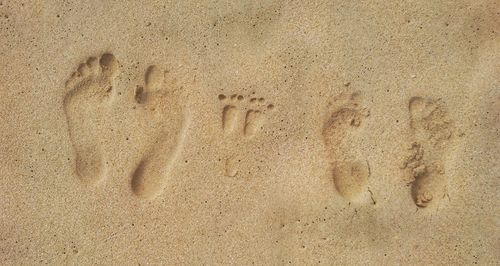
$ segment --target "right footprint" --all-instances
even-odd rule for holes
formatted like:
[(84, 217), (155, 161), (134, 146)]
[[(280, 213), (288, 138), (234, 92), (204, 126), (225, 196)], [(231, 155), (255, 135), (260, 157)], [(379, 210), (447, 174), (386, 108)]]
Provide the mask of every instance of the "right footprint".
[(110, 97), (113, 87), (114, 79), (118, 72), (118, 62), (112, 54), (103, 54), (99, 60), (95, 57), (91, 57), (84, 63), (80, 64), (77, 70), (66, 83), (66, 86), (69, 90), (64, 99), (64, 108), (68, 124), (71, 141), (76, 154), (76, 174), (82, 182), (87, 185), (92, 185), (103, 179), (105, 175), (105, 161), (103, 153), (102, 140), (103, 128), (110, 102)]
[(412, 97), (409, 102), (410, 124), (414, 139), (410, 150), (410, 154), (404, 162), (403, 167), (410, 170), (413, 179), (411, 191), (412, 198), (418, 207), (426, 207), (444, 197), (447, 180), (445, 177), (444, 163), (448, 140), (452, 139), (452, 124), (448, 117), (441, 101), (420, 97)]
[(132, 175), (131, 186), (133, 193), (140, 197), (150, 199), (154, 198), (162, 192), (168, 182), (171, 170), (183, 146), (186, 134), (187, 122), (187, 117), (184, 110), (184, 104), (182, 93), (183, 87), (179, 85), (174, 75), (153, 65), (148, 68), (145, 75), (145, 82), (144, 86), (138, 86), (135, 91), (134, 98), (136, 106), (136, 114), (142, 129), (143, 139), (151, 140), (149, 144), (145, 146), (142, 157), (135, 170)]
[(367, 188), (369, 173), (369, 168), (366, 160), (359, 158), (355, 143), (357, 140), (355, 134), (365, 117), (369, 115), (368, 109), (361, 107), (361, 95), (356, 92), (354, 93), (343, 93), (333, 99), (331, 103), (331, 114), (325, 123), (322, 131), (323, 139), (327, 149), (331, 166), (331, 173), (336, 188), (340, 195), (349, 200), (356, 200)]

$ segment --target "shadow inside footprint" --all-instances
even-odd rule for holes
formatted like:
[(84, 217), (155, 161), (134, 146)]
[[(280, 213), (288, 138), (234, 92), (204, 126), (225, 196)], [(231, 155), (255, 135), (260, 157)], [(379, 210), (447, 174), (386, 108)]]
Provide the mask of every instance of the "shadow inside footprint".
[(343, 197), (349, 200), (353, 200), (364, 191), (366, 190), (368, 184), (369, 170), (368, 166), (366, 162), (358, 161), (352, 161), (344, 162), (336, 161), (332, 168), (332, 175), (336, 189)]
[[(144, 178), (145, 174), (154, 174), (152, 173), (145, 173), (145, 162), (147, 162), (147, 159), (146, 161), (142, 160), (138, 165), (132, 175), (131, 186), (133, 193), (137, 195), (138, 196), (145, 196), (154, 195), (156, 191), (151, 191), (152, 188), (154, 188), (153, 184), (146, 184), (145, 181), (148, 180)], [(156, 184), (157, 188), (159, 184)]]

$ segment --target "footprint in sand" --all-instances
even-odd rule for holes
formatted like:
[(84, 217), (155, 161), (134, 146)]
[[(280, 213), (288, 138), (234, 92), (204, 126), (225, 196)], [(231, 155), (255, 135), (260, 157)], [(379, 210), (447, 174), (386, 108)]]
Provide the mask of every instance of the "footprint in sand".
[(349, 94), (343, 93), (333, 99), (330, 104), (331, 114), (324, 125), (322, 133), (324, 142), (328, 152), (329, 159), (331, 166), (331, 173), (336, 188), (340, 195), (349, 200), (355, 200), (362, 192), (367, 190), (368, 179), (369, 175), (369, 167), (367, 161), (358, 157), (355, 143), (356, 139), (355, 132), (356, 134), (364, 118), (369, 115), (369, 111), (365, 108), (361, 107), (361, 96), (358, 92)]
[[(274, 105), (270, 103), (267, 103), (265, 99), (261, 97), (259, 98), (251, 96), (246, 97), (242, 95), (235, 94), (228, 96), (221, 94), (217, 97), (223, 104), (221, 119), (221, 123), (222, 129), (226, 138), (229, 138), (230, 135), (236, 137), (236, 141), (240, 141), (242, 139), (250, 139), (256, 136), (262, 129), (265, 123), (267, 112), (274, 109)], [(232, 177), (236, 176), (238, 172), (238, 164), (240, 161), (240, 156), (232, 154), (226, 159), (225, 168), (225, 175)]]
[(167, 71), (163, 71), (158, 67), (153, 65), (146, 70), (144, 86), (138, 86), (135, 91), (134, 98), (136, 105), (135, 111), (143, 137), (150, 140), (150, 145), (143, 148), (142, 158), (136, 168), (132, 175), (131, 183), (131, 187), (134, 194), (140, 197), (151, 199), (161, 194), (167, 183), (173, 165), (183, 147), (188, 120), (188, 118), (184, 112), (183, 99), (182, 95), (183, 87), (179, 85), (176, 79)]
[(222, 128), (225, 134), (229, 134), (236, 131), (246, 137), (252, 137), (256, 135), (262, 127), (264, 123), (266, 110), (272, 110), (275, 106), (272, 104), (266, 104), (265, 98), (248, 97), (249, 107), (247, 107), (243, 104), (245, 97), (241, 95), (234, 94), (229, 97), (221, 93), (218, 97), (220, 101), (224, 102), (225, 104), (222, 111)]
[(409, 102), (410, 124), (414, 139), (410, 150), (410, 154), (404, 162), (403, 168), (409, 169), (414, 180), (412, 183), (411, 194), (417, 206), (421, 207), (425, 207), (432, 203), (437, 201), (445, 196), (446, 183), (447, 181), (443, 164), (445, 159), (448, 141), (452, 138), (452, 125), (442, 104), (439, 100), (435, 100), (419, 97), (412, 97)]
[(85, 63), (80, 64), (77, 70), (66, 83), (66, 87), (70, 90), (66, 95), (64, 99), (64, 108), (68, 123), (70, 136), (72, 144), (76, 153), (76, 171), (77, 175), (82, 182), (87, 185), (92, 185), (103, 179), (106, 174), (106, 168), (103, 150), (102, 140), (104, 121), (107, 115), (112, 99), (113, 82), (118, 72), (118, 62), (112, 54), (103, 54), (100, 59), (91, 56)]

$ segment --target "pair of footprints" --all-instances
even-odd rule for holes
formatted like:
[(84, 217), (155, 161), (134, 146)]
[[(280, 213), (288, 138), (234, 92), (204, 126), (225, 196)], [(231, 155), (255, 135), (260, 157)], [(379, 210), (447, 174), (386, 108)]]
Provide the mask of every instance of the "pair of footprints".
[[(126, 110), (125, 114), (130, 122), (132, 131), (136, 131), (137, 139), (150, 140), (151, 143), (143, 144), (140, 156), (130, 176), (130, 188), (136, 196), (147, 198), (152, 198), (160, 194), (166, 185), (173, 161), (177, 158), (182, 145), (187, 118), (183, 111), (181, 89), (170, 75), (155, 66), (151, 66), (146, 70), (144, 86), (138, 86), (126, 101)], [(106, 144), (108, 140), (118, 138), (111, 133), (122, 130), (114, 128), (118, 123), (115, 118), (121, 115), (119, 102), (117, 98), (120, 93), (114, 89), (115, 80), (120, 71), (119, 61), (111, 54), (103, 54), (99, 59), (92, 57), (80, 65), (67, 82), (66, 86), (69, 91), (64, 98), (64, 108), (68, 123), (70, 136), (76, 155), (76, 174), (83, 183), (90, 186), (98, 183), (106, 177), (113, 154), (109, 154)]]
[[(264, 98), (260, 98), (249, 96), (248, 99), (250, 106), (249, 108), (240, 108), (243, 104), (241, 103), (245, 100), (245, 96), (234, 94), (230, 96), (227, 96), (223, 94), (219, 94), (218, 99), (225, 103), (222, 112), (222, 128), (225, 134), (229, 134), (237, 130), (247, 137), (252, 137), (262, 128), (265, 118), (264, 114), (268, 110), (274, 110), (274, 104), (267, 104)], [(241, 123), (242, 113), (246, 111), (243, 123)]]
[[(452, 136), (452, 125), (441, 102), (436, 100), (428, 99), (421, 97), (412, 97), (408, 104), (410, 125), (413, 140), (408, 157), (404, 159), (402, 168), (408, 170), (412, 179), (411, 186), (411, 195), (417, 207), (425, 207), (443, 197), (444, 198), (446, 181), (444, 169), (444, 158), (446, 150), (446, 143)], [(364, 160), (359, 160), (361, 151), (355, 149), (363, 133), (358, 130), (364, 119), (369, 116), (369, 111), (361, 106), (361, 98), (359, 93), (348, 94), (344, 93), (333, 99), (331, 105), (332, 113), (324, 125), (322, 134), (327, 148), (330, 160), (332, 177), (336, 188), (340, 195), (349, 200), (355, 200), (367, 189), (370, 170), (368, 162)]]
[[(222, 111), (222, 118), (221, 123), (223, 132), (226, 136), (235, 133), (238, 137), (243, 136), (247, 138), (252, 138), (262, 129), (266, 118), (266, 113), (274, 109), (274, 104), (270, 103), (268, 104), (264, 98), (260, 97), (261, 98), (254, 97), (255, 91), (250, 96), (246, 97), (242, 95), (235, 94), (228, 96), (219, 93), (218, 99), (224, 104)], [(224, 175), (230, 177), (236, 176), (239, 172), (238, 165), (241, 160), (239, 155), (232, 154), (226, 159)]]

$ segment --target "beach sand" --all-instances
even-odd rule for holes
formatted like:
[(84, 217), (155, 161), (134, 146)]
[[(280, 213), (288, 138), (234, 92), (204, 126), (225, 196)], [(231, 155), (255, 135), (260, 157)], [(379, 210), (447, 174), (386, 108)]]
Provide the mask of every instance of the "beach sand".
[(433, 265), (499, 264), (500, 97), (500, 3), (494, 0), (476, 1), (202, 1), (34, 1), (0, 0), (0, 265)]

